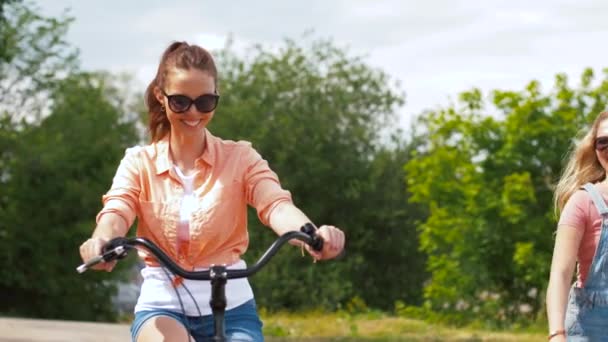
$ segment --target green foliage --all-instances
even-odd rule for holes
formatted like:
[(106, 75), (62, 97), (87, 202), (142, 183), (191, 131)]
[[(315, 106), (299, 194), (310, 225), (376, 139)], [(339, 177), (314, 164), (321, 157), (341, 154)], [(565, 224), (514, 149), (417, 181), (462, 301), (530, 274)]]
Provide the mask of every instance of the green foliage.
[(345, 306), (345, 311), (350, 314), (359, 314), (369, 312), (369, 308), (365, 302), (361, 297), (357, 296), (355, 296), (348, 301)]
[[(395, 120), (394, 111), (404, 101), (385, 73), (368, 67), (360, 57), (351, 57), (328, 41), (315, 41), (309, 46), (299, 46), (288, 40), (282, 51), (270, 53), (259, 47), (251, 60), (246, 61), (227, 50), (220, 52), (222, 104), (211, 128), (219, 137), (251, 140), (281, 177), (283, 185), (293, 193), (295, 202), (318, 224), (329, 223), (345, 228), (348, 238), (347, 257), (342, 261), (313, 264), (309, 257), (300, 257), (297, 249), (287, 250), (252, 280), (261, 306), (274, 310), (284, 308), (338, 307), (354, 296), (374, 307), (388, 307), (396, 297), (412, 303), (420, 302), (423, 274), (424, 257), (417, 249), (415, 222), (423, 217), (415, 204), (408, 205), (401, 166), (408, 160), (412, 147), (394, 136), (391, 149), (384, 147), (383, 135)], [(0, 289), (15, 295), (2, 300), (2, 314), (83, 319), (111, 319), (113, 314), (109, 299), (114, 281), (121, 273), (76, 275), (72, 268), (79, 263), (77, 247), (91, 232), (95, 215), (100, 208), (99, 196), (106, 191), (125, 147), (133, 144), (137, 138), (135, 121), (141, 114), (141, 103), (132, 100), (128, 78), (118, 79), (115, 74), (77, 74), (77, 52), (65, 43), (64, 36), (72, 18), (45, 18), (38, 15), (32, 5), (16, 1), (4, 7), (8, 24), (2, 30), (3, 41), (8, 42), (0, 69), (7, 101), (2, 101), (5, 114), (0, 117), (0, 158), (2, 190), (0, 197), (0, 232), (4, 271)], [(250, 214), (251, 249), (248, 262), (258, 257), (276, 236), (260, 226), (254, 211)], [(26, 272), (15, 271), (15, 264), (19, 270), (33, 264)], [(36, 215), (27, 215), (35, 207)]]
[[(236, 56), (228, 49), (218, 54), (222, 100), (210, 129), (222, 138), (251, 141), (279, 175), (283, 186), (292, 192), (295, 203), (317, 224), (333, 224), (345, 229), (347, 236), (347, 256), (343, 260), (313, 264), (308, 257), (302, 258), (298, 250), (285, 251), (252, 280), (261, 305), (270, 309), (287, 308), (334, 307), (357, 294), (373, 307), (390, 307), (395, 297), (414, 302), (420, 299), (424, 259), (416, 249), (417, 235), (413, 221), (421, 216), (414, 210), (415, 205), (408, 206), (401, 165), (407, 160), (409, 147), (397, 140), (397, 147), (390, 150), (382, 147), (381, 134), (395, 119), (395, 108), (404, 102), (385, 72), (368, 67), (360, 57), (352, 57), (329, 41), (317, 40), (301, 46), (288, 40), (276, 53), (257, 46), (248, 60)], [(259, 256), (275, 237), (260, 226), (256, 216), (252, 211), (250, 223), (251, 245), (247, 256), (250, 261)]]
[(69, 45), (65, 39), (68, 28), (73, 19), (65, 15), (58, 18), (44, 17), (38, 14), (39, 10), (36, 6), (28, 2), (16, 1), (10, 1), (2, 6), (4, 16), (0, 26), (0, 90), (0, 114), (9, 110), (13, 123), (26, 119), (34, 122), (40, 120), (41, 108), (48, 109), (48, 100), (49, 90), (58, 78), (65, 77), (77, 69), (77, 50)]
[(5, 8), (7, 8), (9, 4), (16, 2), (20, 0), (0, 0), (0, 61), (8, 62), (10, 56), (7, 52), (7, 47), (9, 44), (9, 38), (6, 32), (6, 28), (8, 27), (7, 20), (5, 13)]
[(80, 262), (78, 247), (92, 232), (95, 215), (101, 207), (100, 195), (106, 191), (126, 146), (133, 144), (136, 137), (133, 121), (123, 114), (124, 105), (116, 82), (105, 75), (76, 73), (76, 50), (66, 44), (64, 37), (71, 18), (47, 18), (39, 16), (33, 5), (19, 1), (2, 2), (3, 20), (0, 30), (0, 41), (4, 43), (0, 60), (0, 209), (0, 314), (39, 317), (94, 320), (114, 318), (114, 310), (109, 296), (114, 292), (114, 279), (121, 277), (121, 272), (78, 275), (74, 269)]
[(577, 90), (568, 86), (566, 75), (557, 75), (554, 89), (544, 94), (538, 82), (531, 81), (524, 91), (493, 91), (491, 98), (493, 108), (486, 109), (481, 92), (477, 89), (462, 93), (456, 105), (428, 114), (419, 121), (425, 130), (427, 143), (419, 148), (407, 164), (408, 184), (414, 202), (426, 206), (430, 212), (428, 219), (420, 225), (421, 247), (428, 256), (427, 268), (431, 273), (431, 280), (425, 290), (426, 308), (465, 322), (480, 317), (497, 324), (534, 319), (542, 309), (553, 244), (552, 236), (556, 224), (552, 203), (552, 187), (560, 175), (565, 155), (573, 137), (606, 106), (608, 81), (605, 77), (594, 87), (592, 70), (585, 70), (581, 78), (581, 85)]
[(136, 135), (131, 122), (119, 123), (120, 111), (105, 99), (103, 80), (95, 75), (79, 74), (70, 77), (57, 84), (50, 96), (53, 102), (50, 115), (37, 124), (33, 124), (14, 134), (9, 153), (18, 157), (12, 158), (3, 170), (3, 200), (0, 212), (0, 231), (4, 237), (0, 241), (1, 256), (0, 261), (0, 292), (2, 296), (0, 312), (13, 315), (75, 319), (112, 319), (114, 314), (110, 297), (114, 290), (114, 283), (108, 280), (121, 276), (119, 271), (110, 275), (93, 272), (82, 275), (76, 273), (75, 268), (80, 262), (78, 247), (93, 231), (95, 214), (101, 209), (100, 195), (106, 191), (126, 145), (133, 144)]

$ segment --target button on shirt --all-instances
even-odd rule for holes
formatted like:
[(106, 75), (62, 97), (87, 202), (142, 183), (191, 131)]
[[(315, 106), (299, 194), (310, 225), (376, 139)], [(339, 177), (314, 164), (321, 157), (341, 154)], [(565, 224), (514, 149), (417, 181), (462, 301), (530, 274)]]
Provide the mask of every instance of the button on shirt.
[[(279, 203), (292, 200), (290, 192), (281, 188), (277, 174), (270, 169), (268, 164), (248, 142), (235, 142), (218, 138), (206, 130), (205, 135), (206, 148), (195, 164), (197, 169), (193, 182), (193, 194), (196, 204), (190, 214), (188, 239), (179, 239), (185, 236), (178, 233), (182, 200), (184, 196), (184, 186), (174, 167), (170, 154), (168, 137), (147, 146), (128, 148), (119, 166), (110, 189), (102, 198), (103, 208), (97, 216), (97, 222), (104, 214), (113, 213), (120, 215), (130, 227), (138, 217), (137, 235), (152, 240), (184, 268), (189, 269), (208, 267), (212, 264), (234, 264), (246, 250), (249, 242), (247, 230), (247, 205), (254, 207), (261, 222), (268, 226), (271, 213)], [(151, 256), (143, 254), (144, 261), (150, 266), (159, 265)]]

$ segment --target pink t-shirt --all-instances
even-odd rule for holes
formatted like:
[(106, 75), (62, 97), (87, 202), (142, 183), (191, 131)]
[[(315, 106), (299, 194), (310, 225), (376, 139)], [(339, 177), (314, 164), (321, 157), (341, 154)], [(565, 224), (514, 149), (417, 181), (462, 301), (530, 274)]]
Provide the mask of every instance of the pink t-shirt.
[[(569, 226), (582, 231), (583, 235), (577, 254), (578, 261), (577, 280), (577, 286), (582, 287), (585, 283), (601, 234), (601, 217), (588, 192), (584, 190), (577, 190), (567, 202), (563, 209), (559, 220), (558, 227), (563, 226)], [(603, 196), (605, 203), (608, 198), (608, 187), (596, 183), (595, 187)]]

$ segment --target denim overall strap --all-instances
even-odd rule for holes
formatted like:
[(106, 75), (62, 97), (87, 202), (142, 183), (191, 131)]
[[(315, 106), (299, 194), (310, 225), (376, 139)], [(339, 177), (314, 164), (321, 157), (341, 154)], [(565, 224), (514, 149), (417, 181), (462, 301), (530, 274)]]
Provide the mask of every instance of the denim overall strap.
[(606, 289), (608, 286), (608, 268), (606, 268), (606, 264), (608, 257), (608, 208), (602, 196), (593, 184), (589, 183), (584, 185), (584, 189), (588, 192), (601, 217), (602, 221), (601, 233), (597, 248), (592, 262), (586, 282), (584, 287), (588, 289)]

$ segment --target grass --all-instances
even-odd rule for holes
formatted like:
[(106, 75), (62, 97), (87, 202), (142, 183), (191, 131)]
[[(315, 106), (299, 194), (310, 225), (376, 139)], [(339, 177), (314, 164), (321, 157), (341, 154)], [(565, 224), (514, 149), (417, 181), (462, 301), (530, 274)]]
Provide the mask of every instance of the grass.
[(269, 314), (262, 310), (260, 314), (264, 324), (264, 335), (269, 337), (269, 341), (273, 342), (286, 341), (292, 342), (299, 341), (401, 341), (471, 341), (516, 341), (521, 342), (546, 340), (545, 332), (525, 332), (491, 331), (468, 328), (456, 328), (431, 324), (418, 320), (377, 314), (373, 315), (368, 314), (354, 315), (335, 313), (322, 313), (318, 312), (306, 313), (285, 313)]
[[(503, 342), (529, 342), (546, 340), (546, 333), (543, 327), (532, 328), (522, 331), (507, 331), (487, 330), (476, 328), (457, 328), (439, 324), (428, 323), (422, 320), (388, 315), (374, 312), (359, 314), (349, 314), (344, 312), (330, 313), (319, 311), (300, 313), (270, 313), (260, 308), (259, 313), (264, 324), (263, 331), (268, 342), (310, 342), (314, 341), (325, 342), (360, 342), (417, 341), (434, 342), (444, 341), (473, 342), (492, 341)], [(125, 316), (123, 322), (130, 324), (132, 316)]]

